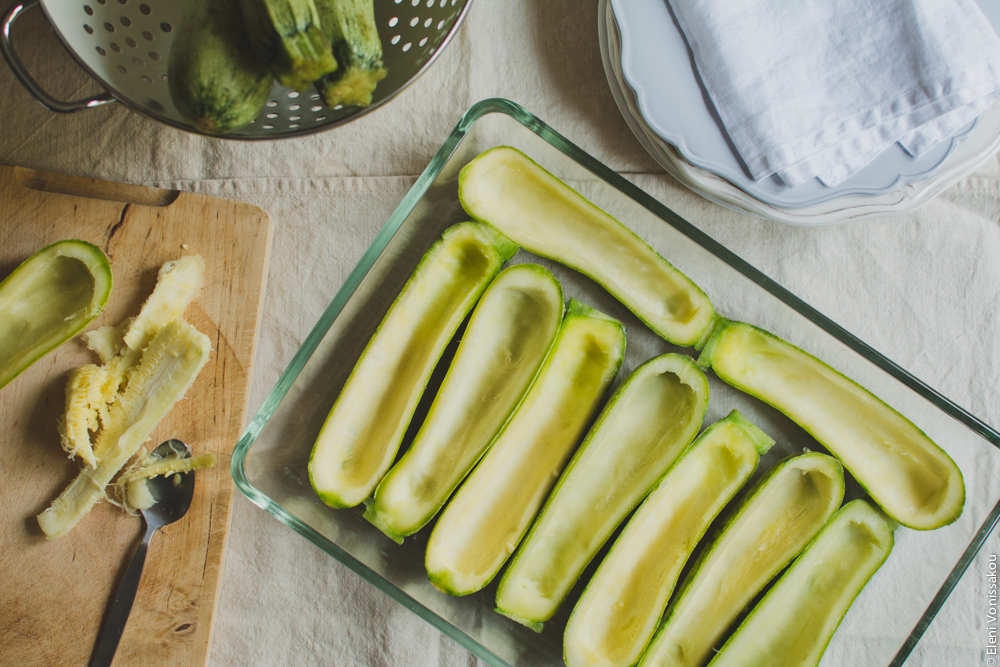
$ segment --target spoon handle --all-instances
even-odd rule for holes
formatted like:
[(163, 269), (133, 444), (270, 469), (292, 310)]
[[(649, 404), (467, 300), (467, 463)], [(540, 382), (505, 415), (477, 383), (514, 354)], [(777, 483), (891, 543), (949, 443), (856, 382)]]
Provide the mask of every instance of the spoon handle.
[(111, 665), (135, 599), (151, 537), (155, 529), (147, 525), (146, 530), (142, 540), (137, 547), (130, 563), (116, 592), (114, 600), (105, 618), (100, 636), (88, 667), (107, 667)]

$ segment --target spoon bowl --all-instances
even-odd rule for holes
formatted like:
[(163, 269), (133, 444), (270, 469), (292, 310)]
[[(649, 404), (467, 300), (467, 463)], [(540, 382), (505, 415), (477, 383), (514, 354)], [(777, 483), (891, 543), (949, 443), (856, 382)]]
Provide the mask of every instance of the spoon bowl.
[[(195, 475), (191, 472), (174, 474), (168, 477), (158, 476), (147, 479), (146, 483), (155, 503), (149, 508), (140, 511), (144, 518), (148, 533), (182, 518), (189, 508), (193, 496)], [(158, 446), (153, 452), (154, 458), (165, 458), (176, 456), (190, 459), (191, 453), (181, 440), (171, 439)]]
[[(190, 472), (147, 478), (146, 484), (154, 501), (153, 505), (141, 511), (146, 527), (144, 534), (120, 583), (113, 602), (104, 621), (99, 639), (91, 658), (90, 667), (103, 667), (111, 665), (135, 599), (150, 541), (155, 531), (182, 518), (190, 506), (194, 491), (195, 473)], [(153, 453), (153, 457), (164, 458), (175, 456), (188, 459), (191, 453), (181, 440), (171, 439), (158, 446)]]

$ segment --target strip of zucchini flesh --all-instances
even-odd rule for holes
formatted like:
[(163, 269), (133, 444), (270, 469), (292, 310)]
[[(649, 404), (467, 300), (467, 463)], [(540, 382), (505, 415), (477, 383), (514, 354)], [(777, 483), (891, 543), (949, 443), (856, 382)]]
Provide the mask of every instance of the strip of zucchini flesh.
[(807, 452), (784, 460), (768, 472), (745, 497), (695, 563), (668, 608), (664, 622), (640, 661), (640, 667), (700, 667), (710, 661), (713, 647), (719, 644), (728, 629), (757, 594), (776, 575), (814, 538), (840, 506), (844, 495), (844, 470), (835, 458), (816, 452)]
[(611, 534), (676, 461), (700, 430), (708, 406), (709, 390), (707, 379), (689, 356), (668, 353), (649, 360), (634, 371), (612, 396), (559, 480), (539, 516), (502, 577), (496, 597), (497, 611), (539, 632), (544, 622), (553, 616), (583, 572)]
[(750, 478), (757, 466), (760, 455), (773, 445), (773, 440), (734, 410), (730, 415), (707, 428), (691, 445), (635, 512), (588, 584), (571, 613), (564, 635), (564, 658), (568, 667), (624, 667), (636, 663), (654, 633), (683, 567), (710, 524), (722, 509)]
[(0, 389), (7, 384), (42, 356), (80, 332), (102, 312), (111, 292), (113, 280), (111, 266), (105, 254), (96, 246), (80, 240), (65, 240), (46, 246), (27, 259), (0, 283)]
[(742, 667), (815, 667), (821, 659), (834, 633), (853, 602), (870, 579), (886, 560), (893, 546), (894, 522), (867, 501), (859, 498), (844, 505), (781, 577), (725, 644), (711, 663), (711, 667), (738, 665)]
[(430, 582), (450, 595), (465, 595), (481, 589), (492, 580), (519, 543), (600, 405), (624, 358), (625, 332), (620, 322), (571, 298), (557, 337), (526, 395), (494, 443), (445, 508), (432, 531), (427, 548), (425, 562)]
[(694, 346), (710, 327), (714, 312), (711, 302), (701, 289), (630, 230), (515, 148), (500, 146), (484, 152), (464, 167), (459, 175), (459, 199), (471, 218), (491, 224), (528, 251), (564, 264), (591, 277), (632, 311), (652, 330), (672, 343), (685, 346)]
[(408, 450), (379, 483), (364, 516), (397, 542), (416, 532), (434, 517), (466, 475), (485, 452), (524, 394), (541, 365), (562, 321), (564, 306), (562, 287), (548, 269), (535, 264), (519, 264), (503, 270), (486, 290), (474, 309), (452, 362), (424, 421)]
[(368, 497), (392, 463), (430, 375), (455, 332), (504, 263), (518, 248), (495, 230), (479, 223), (463, 222), (448, 228), (423, 256), (362, 353), (320, 431), (308, 464), (311, 485), (323, 502), (334, 507), (354, 507)]
[(699, 364), (711, 367), (717, 376), (729, 384), (762, 400), (787, 415), (836, 456), (888, 515), (905, 526), (919, 530), (934, 529), (954, 522), (962, 513), (965, 496), (964, 480), (958, 467), (946, 452), (910, 421), (866, 389), (799, 348), (764, 330), (742, 322), (725, 321), (720, 319), (699, 358)]
[(133, 370), (123, 395), (109, 407), (110, 420), (98, 434), (94, 447), (98, 462), (95, 468), (86, 467), (37, 519), (41, 528), (49, 539), (67, 534), (105, 493), (105, 489), (114, 477), (149, 437), (156, 424), (187, 391), (208, 359), (211, 347), (208, 337), (183, 320), (174, 320), (159, 329), (142, 354), (138, 364)]

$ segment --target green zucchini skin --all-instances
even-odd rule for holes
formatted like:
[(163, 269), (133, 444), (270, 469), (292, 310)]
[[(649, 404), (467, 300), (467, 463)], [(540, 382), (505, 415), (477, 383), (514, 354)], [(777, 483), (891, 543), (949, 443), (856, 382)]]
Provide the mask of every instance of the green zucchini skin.
[(183, 17), (171, 49), (168, 62), (168, 87), (173, 101), (180, 113), (203, 133), (222, 134), (241, 128), (255, 119), (264, 107), (273, 85), (273, 77), (267, 65), (258, 60), (248, 45), (244, 22), (237, 0), (188, 0)]
[(321, 429), (310, 456), (309, 471), (311, 484), (321, 500), (333, 507), (354, 507), (367, 498), (391, 465), (416, 406), (434, 368), (457, 329), (501, 267), (518, 250), (513, 243), (488, 226), (469, 222), (451, 226), (425, 253), (364, 350)]
[(564, 303), (561, 285), (548, 269), (535, 264), (519, 264), (503, 270), (486, 290), (473, 312), (451, 365), (421, 427), (408, 450), (380, 482), (364, 516), (397, 542), (416, 532), (434, 517), (469, 471), (487, 450), (520, 401), (538, 370), (555, 337), (563, 317)]
[(459, 197), (462, 205), (472, 218), (494, 226), (526, 250), (576, 269), (598, 282), (657, 334), (678, 345), (693, 346), (701, 339), (712, 323), (714, 310), (710, 300), (696, 284), (662, 257), (643, 240), (522, 153), (511, 147), (501, 146), (484, 152), (464, 167), (459, 176)]
[(564, 659), (568, 667), (627, 666), (636, 662), (652, 637), (684, 565), (710, 524), (722, 509), (750, 478), (757, 466), (760, 454), (772, 446), (774, 441), (734, 410), (730, 415), (707, 428), (689, 447), (638, 508), (603, 560), (572, 611), (564, 634)]
[(313, 0), (239, 0), (250, 44), (259, 61), (269, 64), (275, 76), (282, 85), (301, 91), (308, 87), (318, 78), (337, 69), (338, 64), (332, 53), (329, 42), (323, 32), (318, 10)]
[(889, 516), (907, 527), (919, 530), (934, 529), (954, 522), (962, 512), (965, 496), (964, 481), (960, 470), (948, 454), (910, 421), (858, 384), (809, 354), (769, 332), (745, 323), (724, 320), (720, 318), (699, 358), (698, 364), (711, 368), (721, 380), (762, 400), (787, 415), (835, 455)]
[(887, 558), (893, 547), (893, 523), (880, 511), (865, 500), (855, 500), (844, 505), (767, 593), (713, 659), (710, 667), (815, 667), (821, 659), (834, 633), (856, 597)]
[(0, 388), (6, 385), (41, 357), (79, 333), (103, 311), (113, 286), (113, 276), (109, 259), (97, 246), (80, 240), (63, 240), (42, 248), (27, 259), (0, 283)]
[(339, 69), (316, 80), (316, 87), (328, 107), (333, 108), (338, 105), (366, 107), (371, 104), (373, 93), (379, 82), (388, 74), (383, 62), (383, 50), (375, 18), (373, 0), (315, 0), (324, 33), (331, 46), (333, 54), (339, 65)]
[(571, 298), (556, 339), (523, 400), (488, 451), (440, 515), (428, 542), (425, 563), (431, 584), (450, 595), (465, 595), (481, 589), (492, 580), (521, 540), (594, 415), (618, 371), (624, 357), (625, 333), (621, 323)]
[(843, 469), (836, 459), (816, 451), (787, 458), (774, 467), (751, 489), (699, 557), (672, 599), (663, 623), (639, 663), (640, 667), (702, 667), (712, 656), (712, 648), (718, 644), (730, 626), (764, 586), (788, 564), (814, 538), (840, 506), (845, 491)]
[(497, 611), (538, 631), (560, 606), (583, 571), (615, 529), (667, 471), (699, 432), (707, 409), (709, 394), (708, 381), (690, 357), (669, 353), (652, 359), (635, 369), (613, 395), (581, 444), (502, 578), (497, 593)]

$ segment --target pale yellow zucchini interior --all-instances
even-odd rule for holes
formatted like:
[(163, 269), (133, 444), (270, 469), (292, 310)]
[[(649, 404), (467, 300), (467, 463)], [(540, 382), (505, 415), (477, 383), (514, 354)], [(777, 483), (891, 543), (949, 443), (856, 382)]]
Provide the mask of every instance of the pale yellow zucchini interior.
[(750, 496), (716, 540), (709, 545), (668, 610), (665, 623), (639, 663), (643, 667), (702, 667), (712, 656), (712, 650), (720, 641), (729, 627), (758, 592), (807, 545), (840, 506), (844, 493), (843, 468), (831, 457), (817, 453), (807, 453), (787, 460), (780, 464)]
[(473, 313), (453, 361), (423, 424), (409, 449), (378, 485), (366, 517), (391, 536), (399, 537), (411, 534), (423, 526), (438, 510), (487, 448), (508, 418), (537, 372), (559, 328), (564, 308), (561, 287), (548, 270), (533, 264), (521, 264), (506, 269), (491, 283)]
[(503, 577), (497, 595), (497, 610), (522, 622), (541, 623), (553, 615), (594, 555), (613, 531), (677, 459), (700, 429), (708, 401), (708, 385), (704, 376), (689, 357), (669, 353), (641, 365), (616, 392), (589, 433)]
[(450, 228), (421, 261), (366, 348), (326, 420), (315, 444), (309, 467), (313, 488), (325, 502), (338, 508), (358, 505), (372, 492), (392, 461), (432, 370), (455, 331), (504, 259), (498, 255), (488, 232), (479, 224), (467, 223)]
[(747, 324), (733, 322), (727, 325), (715, 341), (710, 355), (712, 368), (722, 379), (778, 408), (806, 430), (835, 455), (888, 514), (904, 525), (917, 529), (935, 528), (950, 523), (960, 515), (964, 502), (964, 485), (961, 473), (949, 456), (912, 423), (862, 387), (800, 349)]
[(585, 589), (571, 615), (564, 637), (564, 656), (569, 667), (626, 666), (634, 664), (653, 635), (682, 568), (711, 521), (748, 479), (756, 467), (759, 457), (754, 441), (743, 427), (728, 419), (715, 423), (691, 446), (634, 514)]
[(767, 594), (712, 661), (712, 667), (740, 666), (745, 667), (809, 667), (817, 665), (841, 619), (864, 586), (887, 557), (893, 546), (892, 530), (882, 513), (863, 500), (855, 500), (844, 506)]
[(595, 316), (575, 314), (573, 301), (550, 353), (525, 397), (488, 452), (449, 503), (434, 528), (426, 551), (426, 566), (431, 582), (441, 589), (455, 595), (478, 591), (494, 577), (521, 539), (581, 437), (620, 366), (624, 350), (624, 330), (618, 322), (589, 309)]
[(694, 345), (709, 327), (714, 311), (710, 300), (690, 279), (667, 262), (639, 237), (518, 151), (508, 147), (498, 147), (484, 153), (464, 168), (460, 180), (460, 200), (471, 216), (494, 226), (525, 249), (575, 268), (592, 277), (620, 300), (657, 333), (680, 345)]
[(73, 326), (74, 321), (88, 315), (95, 293), (95, 278), (87, 264), (77, 258), (60, 254), (42, 261), (34, 261), (22, 271), (13, 274), (1, 285), (0, 294), (0, 377), (7, 369), (20, 368), (40, 349), (47, 349), (66, 337), (67, 328)]

